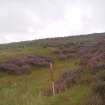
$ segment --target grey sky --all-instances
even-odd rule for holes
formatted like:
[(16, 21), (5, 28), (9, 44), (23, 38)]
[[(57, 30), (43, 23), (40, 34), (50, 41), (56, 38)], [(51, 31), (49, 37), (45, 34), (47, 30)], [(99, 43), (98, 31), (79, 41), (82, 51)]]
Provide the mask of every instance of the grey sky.
[(50, 37), (63, 36), (79, 34), (85, 33), (104, 32), (105, 30), (105, 1), (103, 0), (0, 0), (0, 43), (12, 42), (17, 41), (27, 40), (43, 38)]

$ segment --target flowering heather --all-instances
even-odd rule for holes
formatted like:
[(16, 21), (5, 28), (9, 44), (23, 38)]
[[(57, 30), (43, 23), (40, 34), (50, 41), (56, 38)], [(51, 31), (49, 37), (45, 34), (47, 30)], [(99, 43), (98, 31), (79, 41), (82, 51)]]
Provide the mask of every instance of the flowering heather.
[(58, 57), (58, 59), (62, 60), (66, 59), (75, 58), (80, 59), (81, 63), (80, 61), (80, 65), (87, 68), (91, 68), (92, 70), (94, 69), (105, 68), (105, 39), (103, 38), (99, 38), (101, 39), (96, 39), (98, 40), (94, 43), (90, 43), (84, 44), (86, 43), (80, 43), (77, 45), (69, 45), (62, 47), (62, 49), (59, 48), (56, 52), (55, 50), (56, 53), (55, 53)]
[[(68, 89), (74, 85), (74, 84), (78, 83), (78, 81), (80, 77), (81, 70), (77, 69), (79, 70), (71, 70), (67, 72), (64, 72), (60, 78), (56, 81), (55, 82), (55, 92), (58, 93), (65, 91), (67, 89)], [(48, 89), (45, 93), (45, 95), (52, 95), (52, 89), (50, 85)]]
[(30, 56), (22, 57), (23, 58), (14, 59), (3, 62), (0, 63), (0, 71), (9, 72), (10, 73), (21, 74), (27, 72), (29, 72), (31, 68), (31, 67), (35, 66), (42, 67), (48, 66), (49, 62), (51, 62), (50, 58), (41, 56), (37, 56), (31, 55)]

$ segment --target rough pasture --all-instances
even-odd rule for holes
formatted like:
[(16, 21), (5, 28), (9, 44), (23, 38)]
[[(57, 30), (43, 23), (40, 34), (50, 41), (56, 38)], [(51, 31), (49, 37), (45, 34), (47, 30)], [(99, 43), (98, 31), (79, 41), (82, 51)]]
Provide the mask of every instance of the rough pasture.
[[(2, 68), (0, 73), (0, 105), (104, 105), (105, 102), (103, 102), (105, 98), (105, 68), (104, 70), (105, 60), (104, 54), (105, 50), (105, 33), (101, 34), (83, 36), (77, 36), (73, 37), (48, 39), (34, 41), (24, 42), (12, 44), (4, 45), (0, 45), (0, 68)], [(49, 58), (51, 61), (51, 57), (54, 61), (54, 72), (55, 86), (56, 94), (54, 98), (52, 95), (50, 84), (50, 77), (47, 66), (48, 66)], [(50, 95), (49, 97), (43, 96), (42, 92), (44, 91), (44, 93), (47, 89), (46, 94)], [(25, 75), (11, 75), (5, 72), (13, 73), (18, 74), (23, 74)], [(58, 51), (58, 53), (54, 53), (54, 51)], [(80, 66), (81, 70), (79, 71), (78, 69)], [(24, 73), (28, 72), (28, 76)], [(35, 55), (39, 55), (40, 56), (35, 56)], [(46, 57), (49, 56), (50, 58)]]

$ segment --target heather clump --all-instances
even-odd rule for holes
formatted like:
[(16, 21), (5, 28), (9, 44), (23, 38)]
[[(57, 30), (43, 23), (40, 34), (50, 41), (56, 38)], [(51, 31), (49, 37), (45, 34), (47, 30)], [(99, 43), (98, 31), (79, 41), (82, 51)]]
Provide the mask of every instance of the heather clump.
[[(57, 81), (55, 81), (55, 92), (58, 93), (65, 91), (67, 89), (68, 89), (79, 82), (80, 74), (81, 74), (81, 70), (71, 70), (67, 72), (64, 72)], [(50, 85), (49, 87), (45, 93), (45, 95), (52, 95), (52, 88)]]
[(11, 73), (17, 74), (21, 74), (25, 73), (30, 72), (32, 67), (48, 67), (49, 66), (49, 62), (51, 62), (50, 58), (41, 56), (37, 56), (31, 55), (30, 56), (22, 57), (23, 58), (13, 59), (11, 61), (11, 59), (0, 63), (0, 71)]

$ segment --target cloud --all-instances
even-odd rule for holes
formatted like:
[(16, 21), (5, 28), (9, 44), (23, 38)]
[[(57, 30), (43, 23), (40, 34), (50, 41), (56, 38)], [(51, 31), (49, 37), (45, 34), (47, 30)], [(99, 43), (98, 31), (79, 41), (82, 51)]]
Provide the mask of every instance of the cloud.
[(8, 0), (0, 0), (0, 43), (12, 42), (17, 41), (32, 39), (44, 38), (49, 37), (63, 36), (79, 34), (86, 33), (100, 32), (104, 32), (105, 30), (105, 20), (104, 22), (105, 15), (105, 1), (99, 0), (10, 0), (8, 3)]

